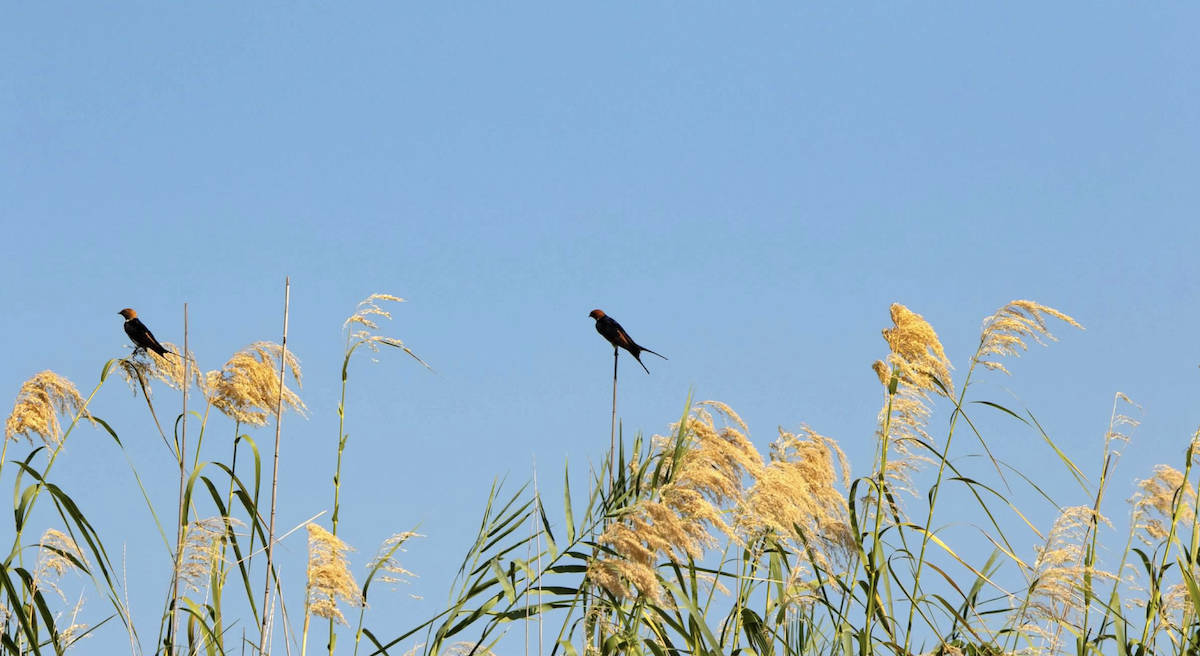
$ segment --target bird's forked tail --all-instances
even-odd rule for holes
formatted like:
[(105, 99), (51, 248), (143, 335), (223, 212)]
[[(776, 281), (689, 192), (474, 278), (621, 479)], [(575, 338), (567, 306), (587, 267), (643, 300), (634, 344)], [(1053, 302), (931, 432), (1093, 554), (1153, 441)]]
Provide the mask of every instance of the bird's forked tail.
[(644, 347), (639, 347), (640, 351), (648, 352), (657, 356), (665, 360), (670, 360), (662, 355), (658, 353)]

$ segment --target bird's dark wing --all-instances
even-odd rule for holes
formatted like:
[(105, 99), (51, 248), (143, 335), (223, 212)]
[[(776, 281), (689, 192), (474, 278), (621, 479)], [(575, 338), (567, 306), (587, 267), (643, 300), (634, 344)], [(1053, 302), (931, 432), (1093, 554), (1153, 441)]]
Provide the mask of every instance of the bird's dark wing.
[(624, 329), (620, 326), (616, 324), (616, 329), (619, 336), (620, 345), (630, 350), (637, 346), (632, 339)]
[(137, 318), (128, 320), (124, 324), (124, 329), (128, 337), (134, 342), (135, 346), (143, 346), (142, 341), (144, 338), (144, 333), (148, 332), (140, 321)]
[(634, 344), (632, 340), (620, 325), (614, 320), (609, 317), (605, 316), (596, 321), (596, 330), (603, 336), (613, 345), (628, 349)]
[(136, 317), (127, 321), (124, 326), (125, 331), (136, 346), (154, 351), (160, 355), (165, 355), (167, 352), (144, 324)]

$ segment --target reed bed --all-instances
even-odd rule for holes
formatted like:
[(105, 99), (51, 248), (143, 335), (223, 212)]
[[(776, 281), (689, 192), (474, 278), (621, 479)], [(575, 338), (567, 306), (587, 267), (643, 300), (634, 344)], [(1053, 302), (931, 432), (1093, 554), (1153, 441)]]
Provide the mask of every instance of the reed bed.
[[(395, 533), (355, 575), (355, 549), (338, 536), (344, 467), (351, 467), (347, 426), (353, 355), (396, 348), (428, 368), (402, 341), (381, 331), (399, 297), (377, 293), (364, 300), (343, 326), (343, 362), (330, 513), (316, 507), (303, 527), (309, 549), (306, 571), (283, 575), (267, 554), (278, 539), (262, 461), (277, 455), (263, 450), (254, 431), (278, 432), (283, 412), (303, 414), (300, 359), (279, 343), (255, 341), (206, 373), (189, 351), (185, 360), (140, 352), (106, 362), (88, 396), (53, 371), (38, 372), (21, 386), (5, 425), (0, 481), (14, 486), (13, 544), (0, 572), (0, 651), (6, 654), (66, 653), (96, 631), (124, 631), (132, 654), (322, 653), (456, 655), (542, 653), (568, 656), (697, 654), (817, 655), (1200, 654), (1200, 558), (1199, 433), (1180, 439), (1181, 460), (1159, 464), (1128, 490), (1110, 490), (1139, 408), (1118, 392), (1097, 454), (1068, 454), (1045, 433), (1030, 409), (988, 396), (979, 378), (1006, 376), (1011, 359), (1056, 339), (1050, 329), (1083, 329), (1070, 315), (1032, 301), (1015, 300), (984, 319), (975, 352), (956, 370), (932, 325), (919, 314), (896, 303), (866, 383), (880, 386), (874, 457), (856, 476), (831, 427), (778, 428), (775, 439), (760, 444), (734, 409), (718, 401), (688, 402), (664, 435), (615, 440), (600, 469), (584, 472), (587, 498), (574, 498), (569, 464), (547, 498), (535, 478), (515, 489), (498, 479), (484, 503), (476, 538), (467, 546), (443, 610), (428, 618), (376, 617), (368, 611), (372, 585), (413, 579), (400, 560), (416, 532)], [(57, 481), (52, 468), (75, 430), (89, 423), (124, 453), (120, 429), (91, 414), (90, 402), (115, 372), (145, 401), (148, 416), (183, 475), (176, 526), (145, 490), (133, 459), (124, 454), (173, 566), (153, 638), (134, 624), (125, 590), (123, 559), (104, 545), (114, 538), (88, 520), (68, 481)], [(1004, 419), (1042, 440), (1055, 472), (1078, 483), (1072, 499), (1051, 500), (1031, 477), (1005, 466), (1006, 444), (988, 439), (984, 415)], [(80, 576), (108, 617), (90, 627), (79, 622), (82, 599), (68, 597), (60, 583), (69, 572)], [(168, 411), (156, 389), (192, 393), (195, 448), (184, 449), (185, 413)], [(210, 429), (233, 438), (228, 462), (199, 462), (198, 452)], [(987, 549), (955, 547), (964, 506)], [(1052, 524), (1039, 527), (1021, 507), (1050, 500), (1058, 512)], [(1014, 525), (1039, 537), (1033, 547), (1010, 534)], [(1118, 536), (1108, 517), (1129, 516), (1129, 531)], [(1086, 472), (1076, 458), (1095, 458), (1100, 467)], [(33, 515), (39, 500), (54, 511)]]

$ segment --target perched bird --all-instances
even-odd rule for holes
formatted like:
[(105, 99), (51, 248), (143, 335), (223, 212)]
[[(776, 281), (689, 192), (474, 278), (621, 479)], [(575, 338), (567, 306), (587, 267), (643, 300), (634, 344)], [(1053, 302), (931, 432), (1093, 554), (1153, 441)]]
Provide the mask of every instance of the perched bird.
[(126, 319), (124, 326), (125, 332), (134, 343), (136, 349), (147, 349), (165, 357), (168, 352), (158, 341), (150, 331), (138, 318), (135, 310), (128, 308), (120, 310), (119, 314)]
[(602, 310), (597, 309), (589, 312), (589, 317), (596, 320), (595, 326), (597, 331), (616, 348), (625, 348), (639, 363), (649, 375), (648, 369), (640, 359), (640, 355), (643, 351), (651, 353), (667, 361), (665, 356), (638, 345), (632, 340), (624, 329), (614, 320), (606, 315)]

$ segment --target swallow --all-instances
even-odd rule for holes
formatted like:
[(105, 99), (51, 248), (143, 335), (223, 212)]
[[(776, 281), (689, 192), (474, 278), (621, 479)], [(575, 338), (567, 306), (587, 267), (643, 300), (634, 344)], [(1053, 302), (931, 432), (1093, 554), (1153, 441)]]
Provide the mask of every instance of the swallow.
[(667, 361), (665, 356), (637, 344), (632, 340), (624, 329), (614, 320), (606, 315), (602, 310), (597, 309), (589, 312), (589, 317), (596, 320), (595, 326), (598, 333), (614, 346), (614, 350), (618, 347), (626, 349), (639, 363), (649, 375), (648, 369), (640, 359), (640, 353), (645, 352), (653, 354)]
[(163, 357), (169, 352), (161, 345), (151, 332), (138, 318), (135, 310), (126, 307), (118, 313), (125, 318), (124, 329), (128, 336), (135, 344), (135, 350), (143, 349), (152, 351)]

